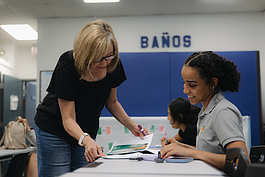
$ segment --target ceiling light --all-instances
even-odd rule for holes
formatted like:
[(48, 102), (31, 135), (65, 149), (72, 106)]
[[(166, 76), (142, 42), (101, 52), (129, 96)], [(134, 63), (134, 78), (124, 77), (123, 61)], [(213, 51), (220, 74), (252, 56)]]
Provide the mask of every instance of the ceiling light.
[(82, 0), (86, 3), (109, 3), (116, 2), (120, 2), (120, 0)]
[(17, 40), (37, 40), (38, 38), (38, 34), (30, 25), (26, 24), (20, 24), (16, 25), (1, 25), (0, 27), (8, 33)]

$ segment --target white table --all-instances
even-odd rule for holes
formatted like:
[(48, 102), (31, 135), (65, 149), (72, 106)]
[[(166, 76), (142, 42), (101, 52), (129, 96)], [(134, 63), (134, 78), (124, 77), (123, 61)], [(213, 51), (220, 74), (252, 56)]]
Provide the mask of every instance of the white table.
[(206, 177), (213, 176), (225, 176), (225, 174), (221, 171), (201, 161), (197, 160), (187, 163), (157, 163), (153, 161), (139, 161), (124, 159), (114, 159), (116, 160), (108, 159), (100, 159), (95, 162), (103, 162), (102, 164), (96, 167), (84, 168), (80, 168), (70, 173), (66, 173), (60, 177), (71, 177), (69, 176), (78, 177), (82, 177), (88, 175), (88, 174), (97, 177), (102, 177), (127, 176), (125, 177), (138, 176), (148, 177), (155, 176), (183, 176), (187, 177), (204, 176), (208, 176)]
[(11, 160), (11, 159), (13, 155), (18, 154), (24, 153), (31, 152), (37, 149), (35, 148), (37, 147), (29, 147), (25, 149), (18, 149), (14, 150), (6, 149), (0, 149), (0, 173), (2, 176), (2, 162), (4, 161)]
[(34, 151), (36, 148), (37, 147), (29, 147), (25, 149), (17, 149), (13, 150), (9, 149), (0, 149), (0, 162), (3, 161), (10, 160), (14, 154), (19, 154), (23, 153), (30, 152)]

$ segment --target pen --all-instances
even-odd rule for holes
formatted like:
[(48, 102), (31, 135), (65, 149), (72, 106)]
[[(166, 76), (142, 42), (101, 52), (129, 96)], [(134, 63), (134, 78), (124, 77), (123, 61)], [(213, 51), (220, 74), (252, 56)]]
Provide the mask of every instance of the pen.
[(165, 132), (166, 144), (167, 146), (169, 144), (167, 138), (167, 134), (165, 130)]
[(138, 125), (138, 127), (145, 137), (147, 135), (146, 131), (143, 129), (141, 125)]

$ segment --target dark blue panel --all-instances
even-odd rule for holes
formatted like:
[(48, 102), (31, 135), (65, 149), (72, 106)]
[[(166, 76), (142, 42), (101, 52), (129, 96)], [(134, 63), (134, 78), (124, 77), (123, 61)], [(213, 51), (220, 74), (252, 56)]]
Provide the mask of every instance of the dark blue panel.
[[(120, 56), (126, 73), (127, 79), (123, 84), (118, 87), (118, 99), (121, 104), (129, 116), (163, 116), (167, 115), (167, 106), (170, 100), (170, 81), (169, 77), (170, 73), (169, 66), (169, 53), (121, 53)], [(102, 112), (102, 116), (109, 116), (110, 114), (105, 108)]]
[(181, 70), (185, 61), (186, 58), (188, 57), (193, 53), (191, 52), (180, 52), (176, 53), (170, 53), (170, 57), (171, 73), (171, 100), (178, 98), (178, 97), (187, 98), (186, 94), (183, 93), (183, 81), (181, 75)]

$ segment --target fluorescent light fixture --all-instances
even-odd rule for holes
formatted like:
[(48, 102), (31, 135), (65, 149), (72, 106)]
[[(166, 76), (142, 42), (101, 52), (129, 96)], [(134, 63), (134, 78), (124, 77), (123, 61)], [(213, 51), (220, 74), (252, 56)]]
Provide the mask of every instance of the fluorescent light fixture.
[(17, 40), (37, 40), (38, 38), (38, 34), (30, 25), (26, 24), (20, 24), (16, 25), (1, 25), (0, 27), (13, 37)]
[(82, 0), (86, 3), (109, 3), (116, 2), (120, 2), (120, 0)]

